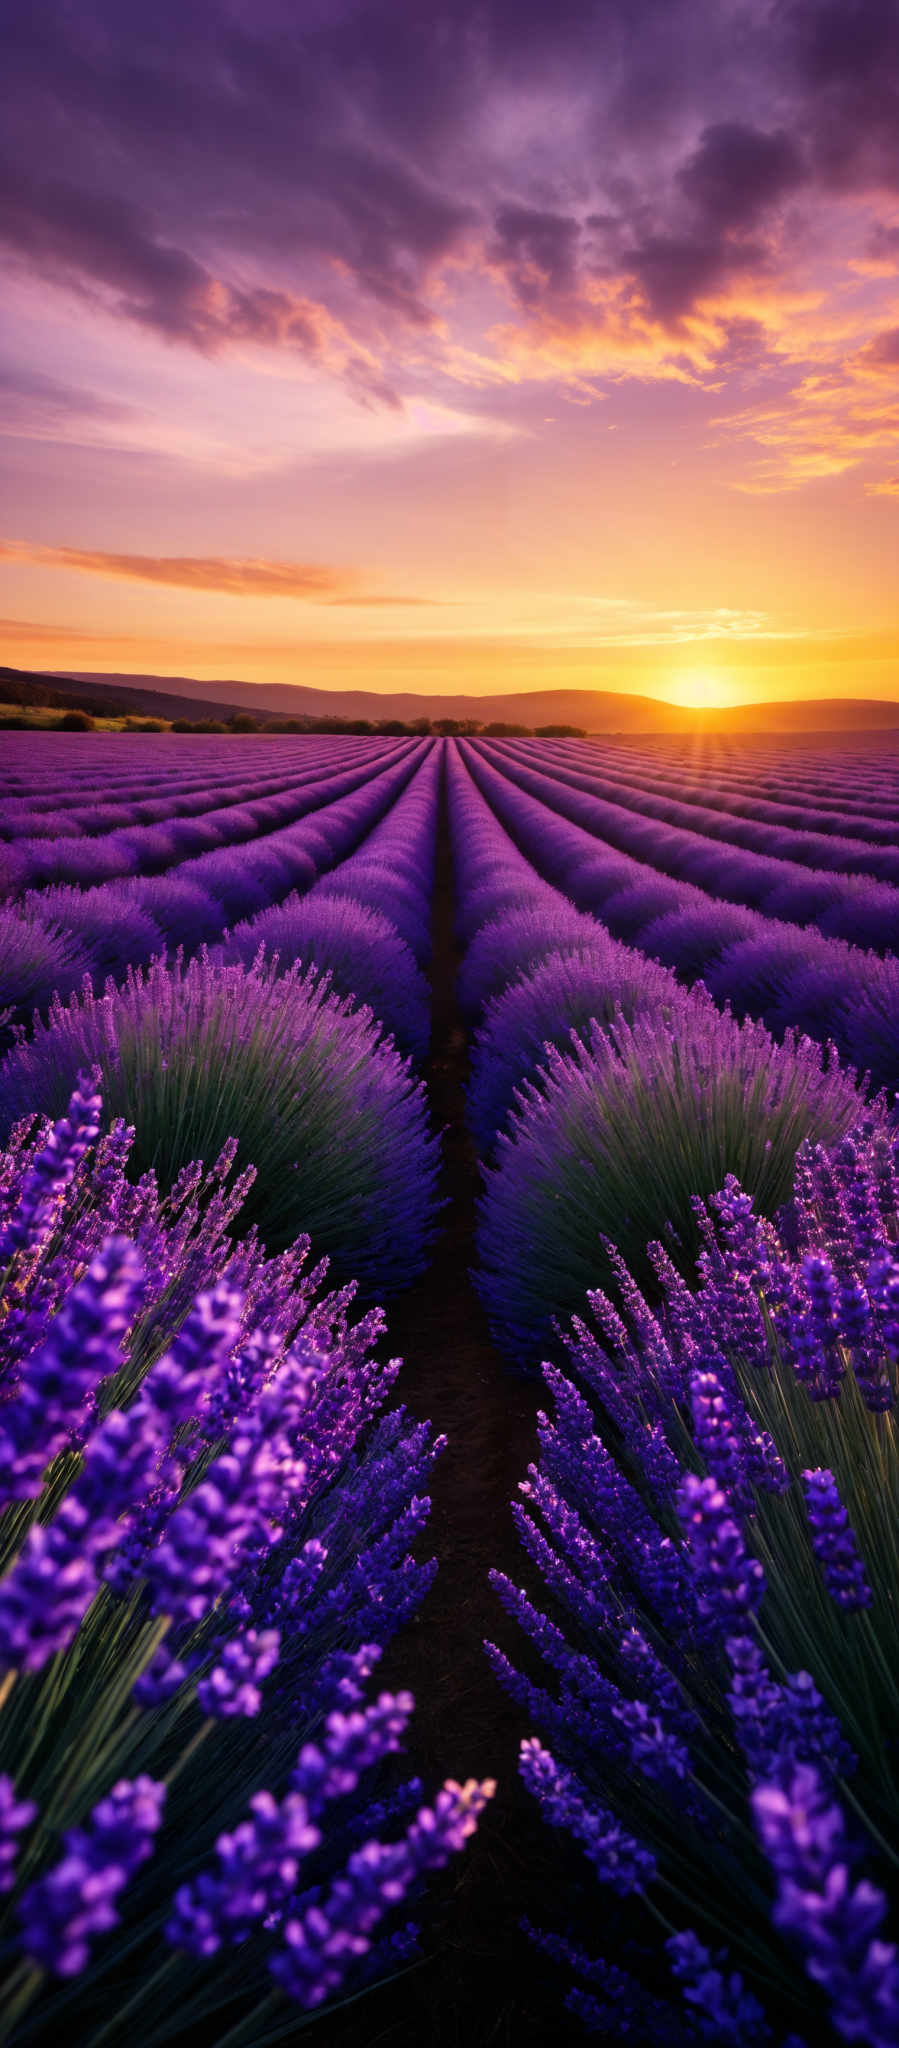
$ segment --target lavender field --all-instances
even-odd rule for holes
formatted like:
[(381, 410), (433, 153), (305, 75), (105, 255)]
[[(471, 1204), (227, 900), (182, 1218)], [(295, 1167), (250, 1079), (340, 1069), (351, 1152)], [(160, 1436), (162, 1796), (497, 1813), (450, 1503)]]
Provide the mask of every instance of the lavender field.
[(899, 1620), (899, 751), (890, 741), (448, 738), (8, 732), (0, 765), (0, 1888), (4, 1990), (0, 2043), (255, 2048), (304, 2032), (335, 2048), (497, 2048), (561, 2041), (893, 2048), (898, 2039)]

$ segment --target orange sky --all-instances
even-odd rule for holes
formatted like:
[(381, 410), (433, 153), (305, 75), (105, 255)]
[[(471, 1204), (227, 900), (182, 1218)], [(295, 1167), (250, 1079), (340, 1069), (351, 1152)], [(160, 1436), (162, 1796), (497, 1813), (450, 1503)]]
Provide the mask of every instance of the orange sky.
[(112, 0), (89, 0), (75, 12), (49, 0), (53, 35), (23, 20), (11, 42), (17, 192), (0, 211), (5, 312), (0, 354), (4, 461), (0, 481), (0, 662), (49, 670), (122, 670), (379, 689), (496, 690), (579, 684), (712, 704), (820, 694), (899, 698), (899, 30), (895, 6), (872, 1), (850, 38), (844, 11), (803, 0), (787, 11), (758, 0), (608, 0), (605, 7), (450, 3), (453, 46), (406, 0), (303, 0), (290, 15), (264, 0), (238, 29), (239, 6), (161, 7), (153, 40)]

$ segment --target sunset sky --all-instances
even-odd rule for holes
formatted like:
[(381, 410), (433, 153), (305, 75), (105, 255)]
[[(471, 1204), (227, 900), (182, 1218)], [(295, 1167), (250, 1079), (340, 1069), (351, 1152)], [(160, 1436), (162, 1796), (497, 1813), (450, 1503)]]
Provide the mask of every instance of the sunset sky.
[(0, 661), (39, 669), (126, 670), (389, 689), (513, 689), (576, 683), (714, 703), (799, 695), (899, 696), (899, 0), (354, 0), (88, 0), (31, 7), (3, 6), (7, 109), (0, 162), (2, 501), (0, 508)]

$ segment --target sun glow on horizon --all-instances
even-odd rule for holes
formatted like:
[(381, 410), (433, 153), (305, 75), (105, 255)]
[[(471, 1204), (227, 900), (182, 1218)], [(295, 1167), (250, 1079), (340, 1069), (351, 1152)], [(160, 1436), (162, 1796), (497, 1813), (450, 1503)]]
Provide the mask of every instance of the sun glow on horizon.
[(729, 708), (735, 701), (733, 687), (730, 678), (725, 678), (712, 672), (692, 670), (672, 680), (670, 691), (670, 701), (684, 709), (696, 710)]

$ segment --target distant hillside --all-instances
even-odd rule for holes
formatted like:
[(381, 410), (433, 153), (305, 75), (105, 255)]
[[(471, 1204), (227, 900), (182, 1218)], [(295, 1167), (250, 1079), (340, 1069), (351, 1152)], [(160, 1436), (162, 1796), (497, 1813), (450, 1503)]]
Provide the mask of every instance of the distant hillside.
[[(743, 706), (725, 711), (694, 712), (650, 697), (570, 688), (501, 694), (441, 695), (314, 688), (302, 685), (254, 684), (230, 678), (206, 682), (190, 678), (72, 671), (74, 678), (83, 684), (155, 696), (157, 716), (160, 697), (180, 699), (177, 715), (196, 717), (238, 707), (267, 715), (333, 715), (350, 718), (475, 718), (483, 722), (505, 719), (532, 727), (552, 723), (576, 724), (593, 733), (688, 733), (701, 729), (733, 733), (854, 731), (899, 727), (899, 703), (864, 699), (819, 699)], [(180, 707), (189, 700), (195, 708), (187, 712)]]
[(40, 674), (0, 665), (0, 703), (28, 708), (42, 707), (62, 710), (79, 709), (97, 717), (138, 716), (196, 720), (230, 716), (239, 708), (235, 703), (223, 704), (216, 700), (172, 694), (165, 687), (143, 688), (143, 679), (107, 677), (86, 678)]

